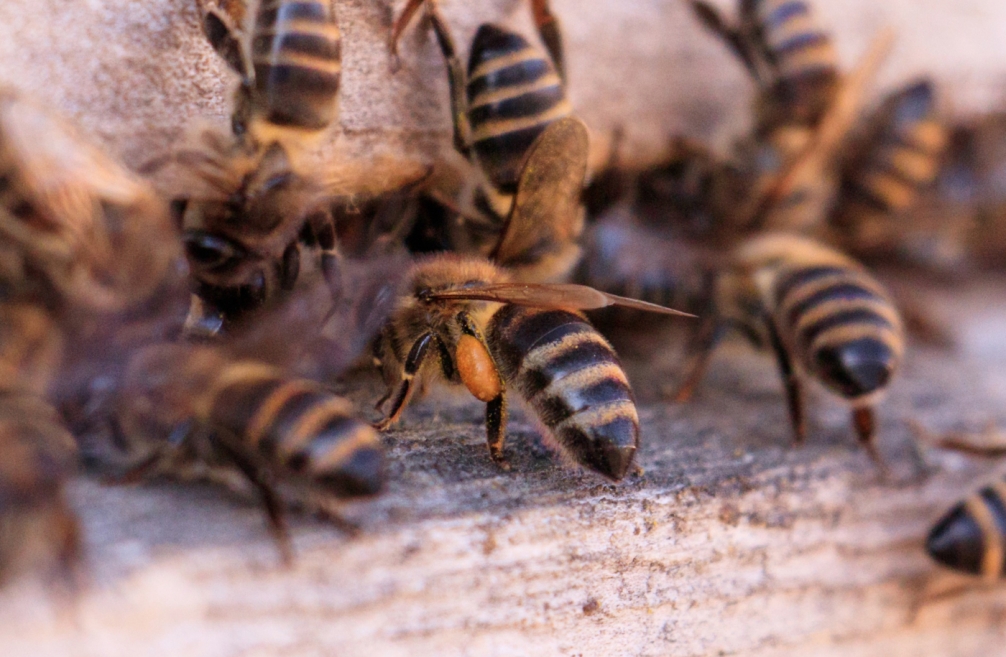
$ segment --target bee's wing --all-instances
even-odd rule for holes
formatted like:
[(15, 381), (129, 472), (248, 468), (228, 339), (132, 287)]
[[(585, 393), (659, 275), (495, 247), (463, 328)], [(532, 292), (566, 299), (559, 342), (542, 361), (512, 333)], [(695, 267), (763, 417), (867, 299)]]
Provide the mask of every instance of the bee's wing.
[(42, 216), (38, 217), (48, 228), (65, 230), (79, 235), (100, 230), (98, 204), (103, 201), (127, 205), (148, 194), (149, 190), (143, 183), (113, 160), (81, 138), (72, 127), (23, 97), (8, 90), (0, 89), (0, 148), (4, 151), (5, 159), (17, 168), (19, 181), (26, 188), (20, 191), (36, 205)]
[(230, 67), (244, 79), (248, 78), (251, 71), (250, 58), (245, 48), (244, 32), (247, 4), (244, 0), (224, 0), (217, 2), (200, 1), (203, 11), (203, 31), (212, 47)]
[(428, 177), (421, 182), (421, 189), (426, 195), (453, 212), (457, 213), (466, 219), (487, 226), (499, 226), (499, 221), (479, 206), (479, 195), (492, 188), (482, 170), (456, 150), (452, 148), (440, 154), (433, 166)]
[[(891, 28), (881, 30), (856, 68), (843, 79), (833, 101), (822, 118), (809, 145), (763, 189), (756, 192), (751, 202), (751, 216), (761, 215), (800, 186), (825, 177), (826, 169), (831, 167), (860, 113), (867, 86), (873, 81), (880, 65), (889, 53), (894, 37)], [(772, 226), (772, 228), (787, 228), (784, 226)]]
[(393, 308), (400, 283), (408, 268), (409, 261), (404, 251), (362, 259), (344, 259), (340, 262), (337, 282), (320, 280), (300, 288), (281, 304), (264, 312), (245, 328), (229, 335), (229, 350), (237, 357), (249, 357), (292, 370), (318, 380), (328, 380), (336, 377), (355, 362), (373, 337), (385, 324)]
[(512, 208), (498, 243), (490, 256), (498, 265), (514, 267), (530, 264), (548, 254), (559, 251), (575, 241), (582, 229), (583, 220), (580, 203), (588, 161), (588, 133), (585, 124), (579, 118), (567, 117), (551, 123), (531, 147), (521, 173)]
[(661, 314), (695, 317), (694, 315), (655, 304), (611, 294), (586, 286), (574, 284), (542, 284), (498, 283), (432, 293), (425, 295), (426, 300), (475, 300), (508, 303), (526, 306), (580, 310), (592, 310), (612, 306), (617, 306)]
[(387, 155), (378, 155), (367, 161), (351, 161), (335, 163), (325, 167), (325, 170), (317, 175), (317, 180), (328, 195), (335, 197), (358, 197), (367, 198), (402, 189), (421, 181), (430, 174), (430, 166), (422, 161)]

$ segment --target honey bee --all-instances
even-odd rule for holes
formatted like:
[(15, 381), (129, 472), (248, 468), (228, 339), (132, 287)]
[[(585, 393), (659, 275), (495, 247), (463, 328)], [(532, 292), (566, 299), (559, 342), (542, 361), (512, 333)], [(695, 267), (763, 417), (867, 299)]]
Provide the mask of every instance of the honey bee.
[(953, 506), (932, 528), (926, 540), (926, 550), (933, 559), (944, 566), (966, 573), (980, 576), (987, 581), (995, 581), (1002, 578), (1004, 574), (1006, 535), (1006, 483), (1000, 480), (982, 488), (974, 494)]
[[(114, 377), (122, 353), (108, 348), (113, 331), (122, 345), (134, 344), (165, 328), (185, 291), (180, 245), (166, 209), (151, 188), (88, 142), (69, 125), (12, 89), (0, 87), (0, 277), (5, 293), (0, 305), (0, 428), (0, 568), (5, 576), (34, 565), (68, 574), (74, 569), (81, 550), (76, 519), (63, 497), (63, 481), (74, 471), (78, 448), (56, 410), (73, 388), (89, 378), (92, 371), (81, 369), (83, 361), (99, 359), (102, 373)], [(180, 325), (180, 312), (173, 315)]]
[[(444, 239), (452, 251), (488, 256), (505, 228), (505, 220), (511, 212), (528, 153), (543, 132), (551, 123), (572, 115), (572, 107), (566, 95), (561, 31), (547, 0), (532, 0), (533, 17), (547, 54), (542, 52), (519, 34), (493, 24), (482, 24), (473, 37), (466, 74), (449, 30), (434, 0), (410, 0), (392, 28), (391, 49), (397, 57), (397, 44), (408, 23), (424, 4), (447, 64), (450, 81), (455, 153), (446, 154), (437, 164), (422, 191), (447, 209), (449, 218), (437, 217), (433, 225), (443, 225)], [(543, 278), (527, 278), (539, 282), (563, 279), (574, 268), (580, 252), (574, 240), (564, 241), (566, 252), (554, 259)], [(572, 228), (577, 236), (582, 229), (582, 218)]]
[[(507, 415), (507, 390), (513, 387), (567, 454), (583, 465), (617, 482), (629, 472), (638, 444), (638, 421), (631, 388), (613, 349), (579, 311), (615, 305), (654, 312), (685, 314), (651, 304), (611, 295), (580, 285), (514, 283), (503, 263), (519, 263), (534, 256), (557, 238), (549, 223), (578, 204), (586, 162), (586, 132), (581, 121), (565, 117), (547, 127), (530, 152), (524, 169), (535, 174), (522, 176), (511, 215), (490, 260), (474, 256), (443, 254), (418, 260), (406, 277), (404, 290), (375, 344), (375, 358), (389, 386), (390, 411), (377, 426), (382, 431), (397, 421), (419, 384), (437, 380), (464, 387), (486, 405), (487, 441), (492, 459), (505, 468), (504, 443)], [(569, 153), (580, 156), (568, 162)]]
[(753, 238), (736, 249), (729, 264), (717, 278), (709, 313), (693, 334), (688, 348), (689, 358), (684, 381), (676, 396), (680, 402), (689, 399), (702, 375), (711, 352), (729, 326), (738, 326), (759, 345), (772, 348), (785, 385), (789, 415), (797, 442), (802, 442), (806, 434), (802, 385), (807, 378), (817, 381), (852, 405), (852, 420), (857, 436), (872, 457), (879, 462), (873, 443), (875, 425), (873, 408), (901, 364), (904, 350), (904, 330), (901, 318), (883, 287), (863, 266), (839, 252), (807, 238), (789, 234), (771, 233)]
[(383, 488), (384, 456), (379, 436), (370, 425), (356, 418), (352, 403), (313, 381), (289, 376), (282, 368), (257, 360), (237, 357), (220, 347), (185, 344), (163, 344), (146, 348), (131, 359), (124, 377), (114, 425), (120, 444), (130, 445), (131, 457), (139, 462), (127, 477), (161, 471), (172, 473), (220, 468), (237, 468), (261, 495), (271, 527), (286, 560), (291, 556), (284, 514), (284, 502), (277, 489), (282, 486), (290, 488), (304, 501), (324, 503), (326, 498), (344, 498), (375, 495)]
[(731, 26), (713, 6), (701, 0), (691, 0), (692, 9), (701, 22), (722, 39), (743, 64), (758, 86), (758, 96), (755, 107), (755, 134), (762, 137), (782, 127), (816, 125), (831, 104), (839, 86), (837, 55), (830, 35), (817, 24), (810, 4), (804, 0), (739, 0), (739, 14), (736, 26)]
[(197, 133), (193, 144), (145, 167), (149, 172), (172, 162), (181, 165), (186, 176), (186, 193), (175, 201), (195, 291), (188, 329), (190, 335), (212, 335), (242, 322), (248, 315), (286, 296), (300, 283), (323, 277), (337, 292), (342, 258), (332, 206), (342, 195), (377, 193), (396, 188), (422, 174), (411, 165), (363, 167), (317, 171), (305, 153), (324, 136), (337, 117), (337, 98), (341, 74), (341, 36), (330, 0), (266, 0), (257, 4), (247, 31), (242, 22), (243, 2), (205, 9), (204, 31), (212, 46), (241, 78), (232, 105), (232, 130), (229, 136), (208, 128)]
[[(933, 559), (942, 565), (964, 573), (981, 576), (986, 582), (995, 582), (1003, 577), (1006, 555), (1003, 551), (1006, 542), (1006, 483), (1000, 479), (980, 489), (948, 510), (932, 528), (926, 540), (926, 550)], [(913, 420), (910, 424), (920, 442), (928, 446), (988, 458), (1001, 458), (1006, 455), (1006, 437), (992, 422), (980, 433), (958, 432), (936, 434)]]
[(725, 169), (719, 206), (720, 223), (733, 231), (781, 230), (794, 231), (822, 231), (837, 193), (842, 150), (859, 115), (866, 90), (894, 40), (890, 31), (881, 31), (854, 70), (845, 75), (839, 73), (830, 36), (815, 25), (809, 4), (798, 0), (740, 1), (738, 26), (732, 28), (716, 9), (701, 0), (693, 0), (691, 6), (702, 23), (723, 39), (743, 63), (758, 85), (753, 132), (737, 142), (730, 167)]
[(947, 141), (947, 131), (936, 115), (935, 93), (931, 82), (925, 79), (911, 83), (889, 95), (877, 110), (868, 118), (856, 145), (850, 145), (851, 155), (843, 169), (843, 177), (837, 204), (829, 219), (830, 241), (866, 258), (869, 254), (926, 253), (932, 251), (924, 244), (916, 246), (905, 242), (922, 232), (911, 228), (920, 219), (915, 215), (909, 221), (905, 213), (916, 204), (923, 190), (933, 183), (939, 172), (942, 154)]

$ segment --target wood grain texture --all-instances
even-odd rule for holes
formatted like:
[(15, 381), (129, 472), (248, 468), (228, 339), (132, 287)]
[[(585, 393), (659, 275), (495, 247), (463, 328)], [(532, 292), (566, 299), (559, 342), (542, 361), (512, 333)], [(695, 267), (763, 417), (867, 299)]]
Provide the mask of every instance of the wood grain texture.
[[(993, 418), (1004, 420), (1006, 348), (982, 339), (1006, 327), (1006, 315), (987, 302), (1006, 300), (1002, 281), (945, 297), (940, 310), (949, 317), (969, 309), (969, 322), (959, 324), (965, 347), (958, 355), (915, 349), (882, 412), (880, 447), (895, 473), (884, 481), (850, 436), (845, 410), (829, 398), (815, 396), (811, 440), (801, 450), (791, 447), (779, 383), (771, 361), (733, 343), (716, 359), (708, 383), (693, 404), (676, 408), (658, 403), (656, 390), (673, 374), (671, 348), (654, 364), (632, 367), (645, 439), (640, 461), (646, 473), (617, 487), (562, 465), (524, 417), (515, 418), (508, 448), (514, 471), (503, 474), (488, 460), (478, 405), (463, 399), (421, 403), (409, 411), (401, 427), (387, 435), (393, 471), (387, 495), (346, 508), (364, 531), (354, 539), (304, 517), (295, 520), (296, 564), (282, 569), (257, 506), (210, 486), (165, 483), (129, 488), (105, 488), (83, 479), (71, 490), (87, 534), (91, 581), (75, 607), (61, 610), (28, 582), (0, 596), (0, 635), (5, 655), (206, 655), (711, 655), (983, 655), (1002, 645), (1006, 592), (939, 571), (923, 554), (922, 537), (943, 509), (997, 469), (950, 453), (917, 458), (905, 421), (915, 418), (935, 428), (976, 428)], [(361, 402), (374, 396), (366, 389), (357, 392)]]
[[(739, 345), (724, 350), (696, 402), (683, 408), (663, 405), (657, 392), (676, 375), (672, 336), (648, 342), (660, 357), (631, 371), (642, 403), (644, 476), (615, 487), (559, 464), (524, 417), (514, 419), (509, 450), (514, 472), (500, 473), (487, 458), (479, 406), (467, 400), (419, 404), (387, 438), (393, 470), (387, 495), (346, 509), (364, 528), (356, 539), (302, 517), (295, 522), (296, 565), (281, 569), (257, 506), (212, 487), (166, 483), (135, 488), (106, 488), (83, 478), (71, 490), (86, 531), (91, 582), (74, 607), (61, 608), (29, 582), (0, 595), (0, 644), (4, 655), (114, 656), (527, 655), (987, 655), (1003, 646), (1006, 590), (972, 585), (964, 594), (931, 600), (933, 593), (968, 581), (940, 572), (924, 557), (921, 539), (945, 506), (988, 478), (998, 466), (937, 454), (926, 471), (915, 458), (905, 421), (912, 417), (938, 428), (974, 428), (1006, 414), (1006, 354), (1003, 280), (963, 292), (942, 292), (940, 307), (964, 338), (961, 354), (914, 350), (881, 415), (881, 448), (896, 472), (886, 483), (853, 444), (844, 410), (828, 398), (814, 399), (811, 441), (801, 450), (791, 448), (779, 384), (771, 363)], [(193, 120), (225, 122), (230, 80), (199, 34), (194, 0), (6, 0), (0, 4), (0, 80), (31, 92), (65, 112), (134, 166), (167, 152)], [(698, 30), (679, 0), (593, 1), (556, 0), (555, 9), (565, 20), (574, 104), (595, 132), (595, 160), (605, 157), (605, 134), (625, 125), (629, 161), (656, 158), (667, 134), (678, 131), (725, 140), (745, 115), (749, 89), (739, 69), (713, 40)], [(427, 31), (411, 30), (404, 43), (402, 68), (392, 76), (384, 44), (393, 8), (382, 0), (338, 1), (345, 51), (342, 115), (325, 158), (343, 164), (381, 153), (426, 160), (449, 141), (449, 115), (442, 61)], [(843, 60), (851, 62), (880, 24), (891, 24), (901, 36), (881, 79), (882, 86), (931, 70), (962, 112), (997, 103), (1006, 51), (1006, 4), (982, 0), (900, 0), (878, 3), (856, 0), (817, 4), (835, 31)], [(518, 0), (442, 1), (462, 44), (484, 19), (530, 27), (526, 5)]]

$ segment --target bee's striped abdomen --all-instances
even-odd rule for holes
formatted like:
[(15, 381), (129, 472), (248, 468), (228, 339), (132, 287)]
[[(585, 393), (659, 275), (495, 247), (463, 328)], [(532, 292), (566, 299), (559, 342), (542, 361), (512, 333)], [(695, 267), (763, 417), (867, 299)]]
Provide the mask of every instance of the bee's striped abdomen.
[(518, 391), (561, 445), (580, 463), (614, 480), (620, 480), (628, 472), (638, 445), (639, 426), (633, 395), (625, 374), (612, 347), (583, 317), (563, 310), (544, 310), (507, 304), (496, 312), (489, 325), (487, 340), (504, 382)]
[(550, 122), (571, 114), (571, 107), (565, 96), (562, 82), (553, 64), (544, 53), (534, 47), (520, 35), (490, 24), (484, 24), (479, 29), (472, 44), (469, 62), (467, 87), (468, 119), (471, 130), (472, 147), (490, 180), (501, 192), (510, 193), (515, 191), (520, 168), (527, 150)]
[(1006, 482), (998, 481), (954, 506), (932, 529), (926, 543), (927, 552), (937, 561), (950, 568), (984, 577), (990, 581), (1003, 577), (1006, 555)]
[(224, 429), (241, 438), (245, 445), (291, 472), (305, 477), (340, 495), (364, 495), (379, 492), (383, 479), (383, 453), (378, 435), (369, 425), (355, 418), (349, 402), (322, 389), (311, 381), (281, 377), (258, 365), (250, 366), (237, 363), (221, 372), (206, 411), (208, 424)]
[(341, 37), (331, 4), (328, 0), (263, 0), (257, 15), (252, 44), (252, 57), (255, 73), (255, 91), (253, 95), (256, 114), (269, 123), (310, 130), (324, 130), (334, 119), (337, 111), (336, 100), (341, 74)]
[(798, 121), (813, 120), (822, 112), (830, 101), (837, 80), (836, 53), (830, 36), (817, 25), (810, 7), (804, 0), (762, 0), (759, 9), (759, 19), (767, 55), (777, 70), (778, 80), (773, 91), (784, 106), (788, 106), (793, 119)]
[(781, 336), (807, 371), (815, 375), (830, 388), (847, 399), (857, 399), (884, 388), (899, 365), (903, 350), (903, 330), (899, 316), (880, 284), (864, 272), (852, 268), (839, 266), (804, 266), (786, 270), (777, 277), (774, 287), (775, 321)]
[(894, 94), (879, 111), (879, 123), (868, 141), (869, 151), (847, 179), (843, 181), (843, 196), (847, 195), (850, 202), (863, 204), (871, 210), (887, 214), (897, 214), (907, 209), (914, 201), (923, 187), (931, 183), (939, 171), (940, 159), (947, 140), (945, 127), (935, 118), (935, 101), (932, 86), (929, 81), (920, 81)]

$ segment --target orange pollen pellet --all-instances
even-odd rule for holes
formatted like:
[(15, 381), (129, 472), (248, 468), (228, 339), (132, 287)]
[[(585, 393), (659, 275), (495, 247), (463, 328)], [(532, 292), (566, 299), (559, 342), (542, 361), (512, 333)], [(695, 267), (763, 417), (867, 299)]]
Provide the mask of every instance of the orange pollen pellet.
[(462, 335), (458, 342), (456, 353), (456, 362), (457, 370), (463, 382), (472, 395), (481, 401), (488, 402), (497, 397), (502, 389), (499, 375), (494, 362), (484, 345), (477, 339), (469, 335)]

